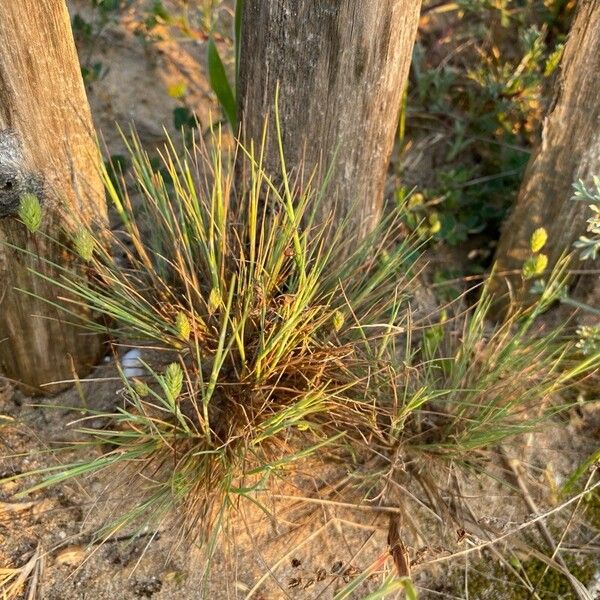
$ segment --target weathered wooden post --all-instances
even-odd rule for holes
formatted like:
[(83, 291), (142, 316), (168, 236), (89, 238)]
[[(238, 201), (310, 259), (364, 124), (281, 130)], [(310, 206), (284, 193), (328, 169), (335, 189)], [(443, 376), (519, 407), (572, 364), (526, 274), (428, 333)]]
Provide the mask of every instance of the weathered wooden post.
[[(101, 227), (106, 217), (103, 187), (98, 168), (99, 157), (65, 0), (5, 0), (0, 2), (0, 372), (32, 390), (40, 391), (42, 384), (71, 378), (88, 370), (99, 356), (100, 340), (69, 324), (66, 315), (35, 296), (59, 301), (60, 289), (32, 274), (31, 269), (49, 275), (53, 272), (45, 259), (74, 269), (78, 266), (65, 264), (66, 253), (50, 239), (62, 236), (77, 227), (78, 219), (92, 220)], [(17, 217), (21, 200), (25, 194), (36, 194), (43, 206), (43, 221), (38, 233), (30, 234)], [(22, 247), (27, 253), (16, 250), (10, 246)]]
[(279, 111), (287, 167), (309, 175), (317, 167), (319, 173), (313, 186), (318, 187), (330, 166), (332, 171), (325, 199), (320, 208), (322, 218), (330, 217), (335, 207), (338, 219), (348, 218), (358, 237), (374, 226), (381, 212), (385, 179), (397, 124), (402, 95), (406, 84), (420, 10), (420, 0), (245, 0), (243, 9), (238, 100), (243, 140), (260, 144), (265, 118), (270, 119), (266, 168), (275, 175), (280, 171), (273, 119), (276, 88), (279, 84)]

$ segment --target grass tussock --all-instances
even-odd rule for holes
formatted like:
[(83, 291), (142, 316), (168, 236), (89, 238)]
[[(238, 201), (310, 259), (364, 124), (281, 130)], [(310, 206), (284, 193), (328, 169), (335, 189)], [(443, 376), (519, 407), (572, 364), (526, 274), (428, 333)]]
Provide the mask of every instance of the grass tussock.
[(421, 362), (415, 368), (407, 390), (413, 399), (425, 393), (419, 414), (429, 424), (410, 440), (412, 449), (455, 460), (468, 462), (478, 457), (478, 452), (514, 436), (531, 431), (570, 406), (564, 394), (567, 387), (580, 382), (598, 368), (599, 354), (583, 358), (577, 351), (565, 328), (548, 329), (540, 326), (539, 317), (562, 294), (568, 263), (565, 259), (557, 267), (539, 298), (531, 308), (514, 312), (502, 323), (494, 325), (487, 319), (493, 302), (485, 285), (476, 305), (464, 315), (448, 319), (444, 314), (440, 323), (426, 330), (418, 355)]
[[(110, 413), (88, 415), (105, 426), (88, 426), (87, 416), (77, 422), (82, 444), (99, 448), (95, 458), (39, 471), (45, 478), (27, 492), (111, 468), (117, 485), (133, 487), (141, 500), (118, 515), (107, 530), (113, 533), (136, 522), (160, 522), (176, 509), (184, 534), (209, 536), (241, 498), (262, 506), (271, 478), (287, 474), (298, 461), (316, 453), (323, 459), (343, 453), (348, 464), (367, 454), (389, 462), (390, 472), (372, 471), (381, 481), (394, 474), (397, 457), (417, 463), (422, 459), (476, 465), (486, 460), (484, 450), (518, 434), (529, 432), (566, 406), (557, 394), (599, 367), (600, 354), (582, 357), (564, 331), (543, 332), (536, 319), (561, 293), (567, 264), (557, 268), (533, 307), (512, 314), (505, 323), (493, 327), (486, 319), (492, 302), (485, 288), (476, 306), (458, 314), (414, 323), (411, 290), (415, 284), (419, 239), (402, 237), (402, 213), (393, 213), (361, 243), (353, 239), (349, 223), (314, 223), (315, 207), (328, 193), (290, 179), (283, 165), (279, 186), (262, 169), (262, 150), (237, 148), (237, 157), (225, 158), (216, 133), (212, 150), (198, 144), (183, 153), (170, 146), (164, 149), (158, 168), (133, 137), (129, 147), (133, 171), (128, 182), (105, 173), (106, 190), (121, 223), (109, 236), (82, 227), (66, 250), (83, 268), (79, 278), (66, 269), (55, 282), (66, 294), (55, 302), (62, 310), (80, 320), (80, 305), (93, 309), (94, 320), (79, 322), (85, 329), (109, 335), (117, 354), (121, 345), (141, 350), (143, 374), (132, 375), (121, 366), (122, 402)], [(239, 182), (240, 163), (249, 176)]]
[(107, 174), (106, 185), (123, 227), (107, 241), (82, 228), (73, 238), (72, 255), (86, 266), (80, 279), (66, 276), (55, 282), (66, 292), (58, 304), (75, 318), (79, 304), (90, 307), (99, 319), (82, 324), (90, 331), (109, 332), (112, 339), (144, 350), (146, 375), (132, 379), (122, 368), (124, 404), (106, 418), (107, 429), (88, 429), (83, 419), (81, 430), (108, 451), (95, 461), (63, 467), (42, 485), (129, 462), (143, 475), (144, 502), (123, 517), (123, 524), (143, 512), (159, 518), (175, 504), (181, 507), (186, 530), (197, 533), (208, 528), (214, 516), (236, 496), (248, 496), (265, 487), (270, 476), (281, 473), (295, 461), (326, 446), (349, 443), (350, 438), (363, 439), (380, 419), (380, 409), (368, 395), (369, 379), (384, 354), (379, 342), (390, 337), (399, 319), (401, 302), (406, 298), (408, 264), (415, 259), (415, 239), (393, 244), (401, 225), (397, 214), (359, 245), (347, 235), (348, 229), (312, 224), (316, 193), (294, 194), (293, 184), (284, 177), (282, 189), (276, 188), (251, 152), (239, 158), (250, 167), (246, 190), (234, 190), (234, 159), (225, 164), (222, 152), (195, 148), (181, 159), (173, 147), (165, 148), (162, 166), (158, 171), (134, 138), (130, 146), (136, 195), (142, 203), (136, 211), (125, 185), (117, 187)]

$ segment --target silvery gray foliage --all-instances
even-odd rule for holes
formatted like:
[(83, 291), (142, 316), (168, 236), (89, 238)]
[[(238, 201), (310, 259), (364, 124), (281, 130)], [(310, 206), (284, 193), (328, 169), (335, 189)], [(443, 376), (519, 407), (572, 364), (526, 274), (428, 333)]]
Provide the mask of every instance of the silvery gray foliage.
[(582, 235), (573, 245), (580, 250), (580, 260), (596, 259), (600, 251), (600, 177), (593, 177), (593, 187), (589, 189), (586, 187), (582, 180), (580, 180), (574, 184), (575, 192), (573, 198), (575, 200), (589, 202), (589, 207), (592, 212), (592, 216), (587, 221), (587, 235)]
[(600, 326), (582, 326), (577, 329), (577, 333), (579, 340), (576, 345), (584, 355), (591, 355), (597, 353), (600, 347)]
[[(574, 184), (575, 192), (573, 198), (575, 200), (590, 202), (589, 207), (592, 212), (592, 216), (587, 221), (587, 235), (582, 235), (573, 245), (580, 250), (580, 260), (596, 259), (600, 251), (600, 177), (593, 177), (593, 187), (588, 189), (581, 180)], [(595, 326), (583, 326), (577, 329), (577, 333), (579, 340), (577, 346), (584, 355), (592, 355), (600, 349), (600, 326)]]

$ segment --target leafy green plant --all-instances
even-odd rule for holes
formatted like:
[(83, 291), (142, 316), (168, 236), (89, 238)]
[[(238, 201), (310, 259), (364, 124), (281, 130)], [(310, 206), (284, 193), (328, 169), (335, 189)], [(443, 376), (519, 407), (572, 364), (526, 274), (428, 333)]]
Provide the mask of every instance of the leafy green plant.
[(574, 246), (580, 250), (580, 260), (586, 260), (588, 259), (595, 260), (600, 252), (600, 177), (594, 177), (594, 188), (588, 189), (582, 180), (573, 185), (575, 189), (574, 200), (588, 202), (592, 215), (587, 222), (587, 232), (589, 236), (583, 235), (575, 242)]
[[(226, 70), (218, 50), (213, 35), (209, 40), (207, 55), (207, 61), (209, 80), (210, 84), (233, 131), (237, 133), (237, 103), (234, 86), (231, 85), (227, 76)], [(239, 66), (239, 62), (241, 42), (241, 28), (243, 4), (243, 0), (236, 0), (234, 23), (234, 49), (235, 81), (237, 82)]]
[(218, 100), (227, 119), (234, 130), (237, 122), (237, 110), (235, 97), (228, 79), (223, 63), (221, 59), (213, 38), (210, 38), (208, 46), (208, 68), (209, 82)]
[(563, 2), (493, 2), (468, 0), (448, 4), (444, 13), (437, 16), (434, 9), (439, 3), (425, 3), (421, 42), (415, 48), (408, 97), (406, 139), (413, 141), (436, 132), (438, 141), (430, 151), (434, 168), (417, 176), (424, 199), (422, 208), (425, 218), (439, 224), (434, 237), (455, 245), (482, 233), (488, 239), (495, 239), (506, 212), (518, 190), (549, 92), (552, 75), (559, 61), (572, 7)]
[(161, 0), (153, 0), (150, 6), (147, 10), (146, 16), (144, 21), (144, 25), (147, 30), (150, 31), (160, 23), (169, 23), (171, 19), (171, 15)]
[(195, 115), (187, 107), (183, 106), (181, 107), (176, 107), (173, 111), (173, 125), (175, 129), (180, 130), (190, 130), (198, 128), (198, 121)]

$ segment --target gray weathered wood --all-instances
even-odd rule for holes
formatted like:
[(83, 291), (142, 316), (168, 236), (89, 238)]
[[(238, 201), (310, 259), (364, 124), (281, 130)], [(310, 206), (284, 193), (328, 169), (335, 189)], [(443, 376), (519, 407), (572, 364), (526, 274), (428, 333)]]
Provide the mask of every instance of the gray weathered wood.
[(243, 138), (259, 144), (266, 117), (270, 120), (266, 167), (275, 177), (279, 171), (273, 114), (276, 87), (279, 82), (279, 108), (287, 168), (303, 169), (305, 180), (318, 166), (317, 188), (329, 166), (333, 166), (332, 176), (322, 208), (322, 217), (329, 216), (337, 206), (338, 218), (350, 217), (353, 228), (358, 235), (363, 234), (376, 223), (382, 208), (383, 188), (397, 124), (397, 119), (410, 64), (421, 0), (246, 0), (244, 5), (238, 94)]
[[(529, 255), (529, 242), (532, 232), (539, 227), (545, 227), (550, 238), (543, 251), (549, 256), (549, 266), (554, 264), (563, 251), (571, 249), (574, 241), (585, 232), (586, 220), (591, 215), (585, 202), (572, 202), (573, 183), (580, 179), (590, 185), (593, 175), (600, 175), (600, 0), (581, 0), (565, 48), (556, 84), (555, 97), (544, 121), (541, 143), (529, 162), (517, 201), (504, 225), (496, 256), (498, 272), (516, 270), (516, 274), (497, 277), (494, 288), (497, 293), (505, 292), (507, 278), (518, 300), (525, 292), (526, 286), (522, 286), (518, 272)], [(598, 276), (594, 275), (579, 283), (580, 287), (589, 287), (597, 282)], [(581, 263), (580, 268), (593, 267), (587, 263)]]
[[(71, 378), (88, 370), (98, 356), (100, 345), (98, 338), (82, 335), (81, 331), (65, 323), (65, 316), (42, 301), (19, 292), (17, 288), (60, 302), (58, 289), (31, 274), (30, 269), (52, 275), (52, 270), (41, 258), (67, 265), (65, 251), (44, 236), (68, 236), (79, 218), (102, 225), (105, 218), (104, 193), (98, 170), (98, 155), (65, 0), (8, 0), (0, 3), (0, 371), (31, 389), (39, 389), (43, 383)], [(22, 195), (27, 192), (36, 193), (44, 205), (44, 220), (41, 230), (32, 236), (15, 217)], [(31, 255), (11, 249), (10, 245), (25, 248)]]

